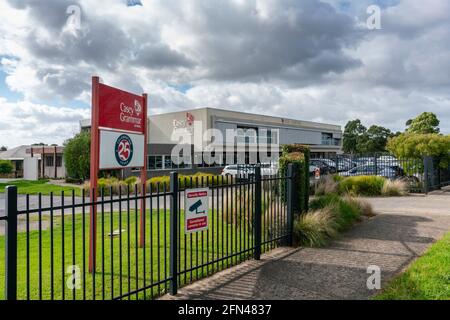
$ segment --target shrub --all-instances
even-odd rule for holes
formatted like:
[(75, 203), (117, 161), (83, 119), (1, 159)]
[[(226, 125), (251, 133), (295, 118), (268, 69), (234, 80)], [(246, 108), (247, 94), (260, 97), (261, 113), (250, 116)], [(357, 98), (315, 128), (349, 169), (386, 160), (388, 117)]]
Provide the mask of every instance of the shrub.
[(358, 199), (357, 200), (358, 204), (361, 210), (361, 214), (366, 217), (374, 217), (376, 214), (373, 209), (372, 205), (368, 202), (364, 200)]
[(338, 231), (342, 231), (346, 230), (351, 227), (354, 223), (360, 219), (361, 213), (361, 209), (357, 203), (348, 197), (340, 198), (340, 200), (335, 205), (331, 205), (336, 216), (336, 221), (338, 225)]
[[(294, 183), (298, 186), (294, 201), (294, 207), (293, 209), (295, 213), (300, 213), (308, 211), (310, 189), (309, 172), (309, 165), (310, 151), (308, 146), (298, 144), (282, 145), (282, 154), (279, 160), (279, 172), (282, 177), (287, 176), (287, 168), (289, 163), (294, 163), (297, 167), (296, 177)], [(280, 186), (281, 198), (284, 203), (286, 200), (285, 188)], [(282, 180), (280, 183), (284, 183)]]
[(406, 182), (399, 180), (385, 180), (381, 192), (382, 195), (387, 196), (402, 196), (406, 195), (408, 191), (408, 187), (406, 183)]
[(338, 190), (338, 183), (335, 181), (333, 176), (328, 175), (324, 178), (320, 180), (319, 181), (315, 189), (315, 195), (318, 196), (327, 194), (332, 193), (336, 193)]
[(356, 195), (372, 196), (381, 195), (382, 190), (384, 183), (386, 179), (382, 177), (378, 176), (354, 176), (352, 177), (348, 177), (342, 180), (339, 184), (339, 191), (342, 193), (348, 193)]
[(338, 183), (340, 183), (343, 179), (344, 181), (344, 177), (338, 174), (334, 174), (333, 176), (332, 174), (333, 181), (334, 181)]
[(14, 168), (14, 167), (11, 161), (5, 160), (0, 160), (0, 174), (9, 174), (13, 172)]
[(66, 183), (77, 184), (81, 184), (83, 181), (80, 179), (75, 178), (71, 178), (67, 177), (66, 179), (65, 177), (65, 181)]
[(87, 132), (81, 132), (74, 137), (68, 140), (64, 144), (64, 156), (63, 156), (67, 173), (67, 175), (71, 178), (79, 179), (83, 181), (89, 177), (90, 171), (90, 134)]
[(323, 246), (327, 243), (328, 239), (335, 237), (337, 234), (337, 227), (332, 210), (328, 207), (312, 211), (302, 214), (294, 224), (294, 234), (297, 235), (297, 244), (310, 247), (318, 247)]
[(335, 193), (329, 193), (312, 200), (310, 204), (310, 211), (301, 215), (294, 225), (294, 234), (299, 244), (307, 246), (321, 246), (325, 244), (328, 239), (335, 237), (337, 233), (347, 229), (360, 219), (361, 215), (370, 216), (374, 215), (371, 205), (367, 202), (349, 195), (342, 197)]
[(134, 185), (138, 182), (139, 178), (135, 176), (131, 176), (129, 177), (124, 180), (125, 184), (130, 186)]

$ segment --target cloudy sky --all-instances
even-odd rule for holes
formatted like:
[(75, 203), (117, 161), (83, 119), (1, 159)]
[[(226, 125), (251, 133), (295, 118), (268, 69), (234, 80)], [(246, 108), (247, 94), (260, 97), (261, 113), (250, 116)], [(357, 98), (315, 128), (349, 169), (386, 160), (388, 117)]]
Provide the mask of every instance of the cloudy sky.
[[(405, 121), (423, 111), (434, 111), (441, 119), (441, 131), (450, 134), (450, 0), (236, 0), (177, 0), (141, 0), (142, 6), (127, 6), (124, 0), (1, 0), (0, 5), (0, 143), (9, 147), (37, 142), (60, 143), (78, 131), (78, 121), (90, 115), (90, 83), (92, 75), (99, 75), (105, 83), (138, 93), (149, 93), (149, 114), (200, 107), (213, 107), (345, 125), (349, 119), (359, 118), (367, 125), (376, 124), (403, 131)], [(373, 3), (381, 8), (381, 30), (367, 29), (367, 7)], [(80, 8), (79, 25), (76, 10), (67, 10), (72, 4)]]

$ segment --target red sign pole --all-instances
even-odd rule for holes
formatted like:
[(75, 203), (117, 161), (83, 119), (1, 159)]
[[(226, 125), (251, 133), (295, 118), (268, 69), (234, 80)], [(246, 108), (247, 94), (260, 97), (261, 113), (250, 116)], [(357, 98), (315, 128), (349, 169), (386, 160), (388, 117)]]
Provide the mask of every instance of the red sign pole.
[(89, 271), (90, 273), (94, 272), (96, 264), (96, 236), (97, 230), (96, 226), (97, 219), (96, 215), (97, 211), (97, 206), (95, 203), (97, 200), (97, 184), (99, 165), (99, 76), (92, 76), (92, 98), (91, 121), (91, 135), (90, 158), (90, 200), (92, 204), (90, 211), (90, 222), (89, 245)]
[[(140, 221), (140, 244), (139, 242), (140, 247), (144, 247), (145, 241), (145, 217), (146, 213), (145, 202), (146, 187), (147, 173), (147, 138), (148, 130), (147, 132), (148, 127), (147, 110), (147, 101), (148, 97), (147, 94), (143, 94), (143, 105), (144, 127), (144, 164), (141, 170), (141, 174), (140, 176), (142, 188), (141, 191), (141, 195), (143, 196), (141, 200)], [(149, 208), (151, 213), (152, 208)]]

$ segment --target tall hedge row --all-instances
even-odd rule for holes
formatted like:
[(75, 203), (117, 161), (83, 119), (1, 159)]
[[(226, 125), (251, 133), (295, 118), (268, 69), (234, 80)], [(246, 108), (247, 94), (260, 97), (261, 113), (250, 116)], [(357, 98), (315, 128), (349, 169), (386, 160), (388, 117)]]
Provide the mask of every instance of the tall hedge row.
[[(282, 145), (282, 153), (279, 162), (279, 166), (280, 174), (284, 177), (287, 173), (287, 168), (289, 163), (297, 164), (296, 165), (297, 170), (294, 185), (297, 191), (296, 195), (294, 197), (294, 204), (293, 208), (295, 214), (299, 214), (308, 211), (309, 197), (309, 171), (310, 151), (309, 147), (298, 144)], [(283, 201), (286, 201), (285, 187), (281, 187)]]

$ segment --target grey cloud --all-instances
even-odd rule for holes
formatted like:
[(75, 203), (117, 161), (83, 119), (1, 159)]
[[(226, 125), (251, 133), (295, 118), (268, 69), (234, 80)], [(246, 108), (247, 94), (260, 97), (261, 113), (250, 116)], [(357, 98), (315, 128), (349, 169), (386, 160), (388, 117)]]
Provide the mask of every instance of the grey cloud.
[[(359, 61), (346, 55), (342, 49), (349, 45), (355, 45), (361, 37), (351, 17), (339, 13), (330, 5), (314, 0), (300, 1), (280, 1), (277, 10), (267, 19), (260, 17), (253, 7), (249, 7), (245, 10), (239, 9), (220, 1), (220, 5), (211, 6), (204, 3), (196, 8), (198, 13), (201, 17), (186, 22), (187, 27), (192, 29), (194, 34), (197, 34), (201, 44), (196, 49), (208, 71), (208, 76), (212, 79), (242, 81), (268, 80), (272, 78), (281, 80), (287, 75), (290, 81), (307, 79), (311, 82), (317, 81), (324, 75), (330, 72), (340, 73), (348, 69), (359, 65)], [(327, 63), (319, 68), (316, 62), (316, 56), (327, 56)], [(292, 68), (303, 71), (293, 77)]]
[(131, 62), (137, 65), (145, 67), (158, 69), (168, 67), (189, 67), (193, 66), (193, 62), (189, 59), (183, 54), (175, 51), (171, 49), (166, 45), (161, 43), (147, 43), (138, 50), (135, 57)]
[(67, 18), (66, 9), (71, 5), (79, 5), (79, 0), (44, 0), (46, 1), (38, 0), (7, 0), (10, 5), (15, 8), (20, 9), (25, 9), (29, 10), (29, 18), (35, 23), (37, 23), (52, 31), (56, 31), (62, 29), (66, 22)]

